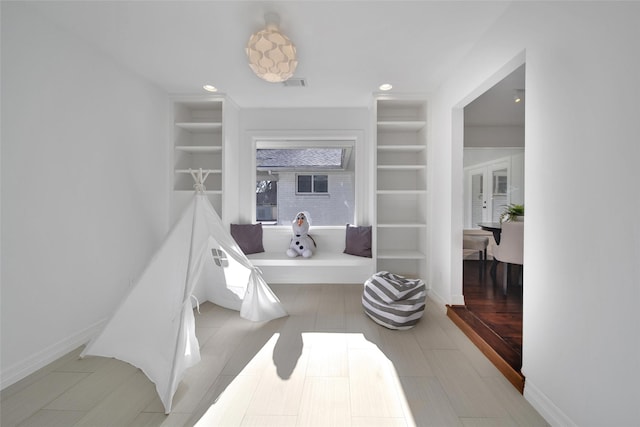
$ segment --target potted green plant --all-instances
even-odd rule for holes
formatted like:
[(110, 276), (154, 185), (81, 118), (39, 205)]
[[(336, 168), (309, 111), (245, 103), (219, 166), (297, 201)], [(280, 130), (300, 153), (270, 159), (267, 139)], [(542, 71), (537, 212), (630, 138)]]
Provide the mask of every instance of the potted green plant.
[(510, 204), (505, 207), (502, 214), (500, 218), (500, 222), (509, 221), (519, 221), (523, 220), (524, 214), (524, 205), (520, 204)]

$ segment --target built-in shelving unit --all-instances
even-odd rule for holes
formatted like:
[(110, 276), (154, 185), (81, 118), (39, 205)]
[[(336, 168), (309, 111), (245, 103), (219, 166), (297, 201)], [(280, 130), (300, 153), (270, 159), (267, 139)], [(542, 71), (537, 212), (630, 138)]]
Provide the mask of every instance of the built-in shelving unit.
[(230, 101), (223, 96), (183, 96), (172, 99), (173, 124), (172, 129), (173, 174), (172, 185), (173, 194), (172, 201), (172, 219), (176, 218), (193, 195), (194, 189), (194, 182), (190, 171), (201, 169), (209, 174), (205, 182), (206, 192), (212, 204), (220, 216), (224, 216), (223, 204), (225, 157), (225, 142), (232, 133), (228, 132), (227, 125), (230, 108)]
[(374, 109), (376, 117), (376, 222), (374, 244), (378, 271), (385, 270), (412, 277), (426, 278), (426, 231), (427, 195), (426, 152), (426, 102), (422, 99), (381, 97), (376, 99)]

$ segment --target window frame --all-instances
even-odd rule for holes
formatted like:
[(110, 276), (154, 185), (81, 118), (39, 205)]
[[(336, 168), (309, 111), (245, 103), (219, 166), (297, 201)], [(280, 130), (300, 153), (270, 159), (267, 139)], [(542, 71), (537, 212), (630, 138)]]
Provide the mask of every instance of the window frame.
[[(320, 146), (333, 147), (344, 147), (351, 148), (350, 156), (354, 166), (351, 172), (354, 177), (354, 224), (368, 223), (372, 221), (371, 215), (374, 198), (368, 193), (371, 181), (375, 179), (373, 171), (368, 167), (375, 153), (365, 144), (365, 130), (357, 129), (329, 130), (268, 130), (251, 130), (244, 133), (248, 142), (246, 151), (240, 150), (251, 160), (251, 174), (239, 185), (242, 189), (238, 206), (238, 215), (251, 214), (247, 219), (256, 222), (256, 204), (255, 189), (257, 173), (256, 163), (256, 150), (266, 148), (316, 147)], [(290, 225), (270, 225), (268, 229), (290, 229)], [(328, 228), (343, 228), (344, 224), (333, 226), (321, 226)]]

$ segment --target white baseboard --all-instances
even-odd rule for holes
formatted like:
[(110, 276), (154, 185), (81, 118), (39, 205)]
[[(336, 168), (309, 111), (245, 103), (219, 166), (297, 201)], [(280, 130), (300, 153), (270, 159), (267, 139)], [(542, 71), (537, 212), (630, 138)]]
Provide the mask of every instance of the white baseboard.
[(451, 305), (465, 305), (464, 295), (460, 294), (458, 295), (452, 295), (451, 298)]
[(525, 386), (523, 394), (525, 398), (542, 416), (551, 426), (574, 427), (578, 426), (563, 412), (538, 388), (537, 388), (528, 377), (525, 382)]
[(4, 369), (0, 374), (0, 389), (4, 389), (9, 386), (17, 382), (38, 370), (82, 345), (86, 343), (101, 330), (107, 319), (103, 319), (65, 339), (47, 347), (17, 363)]
[(444, 299), (432, 289), (428, 289), (428, 297), (436, 303), (437, 307), (441, 309), (442, 312), (446, 312), (446, 305), (447, 305)]

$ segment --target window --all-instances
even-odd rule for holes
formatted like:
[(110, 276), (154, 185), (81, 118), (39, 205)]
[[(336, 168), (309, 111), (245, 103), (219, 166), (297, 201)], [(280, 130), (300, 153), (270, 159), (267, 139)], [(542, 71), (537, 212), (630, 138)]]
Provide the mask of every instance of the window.
[(256, 161), (256, 221), (265, 224), (290, 226), (291, 222), (299, 211), (309, 211), (312, 221), (312, 226), (331, 225), (343, 225), (347, 223), (354, 223), (355, 205), (355, 156), (351, 156), (355, 147), (355, 140), (338, 140), (308, 139), (302, 140), (256, 139), (255, 157)]
[(217, 266), (225, 268), (229, 266), (229, 265), (226, 253), (222, 250), (213, 248), (214, 249), (211, 249), (213, 258), (215, 263)]
[(493, 195), (507, 195), (508, 181), (507, 172), (504, 168), (503, 170), (493, 171)]
[(306, 175), (298, 174), (297, 177), (297, 188), (296, 192), (299, 194), (328, 194), (328, 175)]
[(267, 176), (261, 177), (259, 175), (256, 184), (256, 222), (277, 224), (277, 181), (274, 177)]

